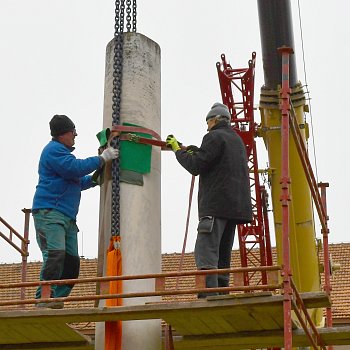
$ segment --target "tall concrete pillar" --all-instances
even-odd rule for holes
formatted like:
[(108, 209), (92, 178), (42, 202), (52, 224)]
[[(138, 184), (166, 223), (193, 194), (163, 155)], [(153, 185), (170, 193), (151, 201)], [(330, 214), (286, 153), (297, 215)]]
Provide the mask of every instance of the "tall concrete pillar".
[[(160, 170), (160, 150), (157, 146), (152, 148), (151, 172), (143, 175), (144, 185), (140, 186), (121, 182), (120, 196), (121, 223), (120, 227), (121, 237), (121, 247), (123, 262), (123, 275), (146, 274), (161, 272), (161, 230), (160, 193), (161, 189)], [(141, 34), (137, 33), (124, 33), (124, 52), (121, 112), (121, 123), (126, 122), (142, 126), (153, 130), (160, 134), (161, 127), (160, 116), (160, 48), (158, 44)], [(131, 321), (123, 322), (122, 350), (156, 350), (161, 348), (161, 325), (159, 320)], [(111, 182), (110, 169), (107, 168), (105, 182), (101, 189), (100, 209), (99, 256), (99, 269), (105, 273), (106, 254), (111, 232)], [(113, 50), (114, 44), (112, 40), (107, 46), (106, 55), (105, 90), (104, 105), (103, 128), (112, 127), (112, 108)], [(154, 291), (154, 280), (123, 281), (123, 293)], [(96, 331), (96, 342), (95, 349), (104, 350), (104, 324), (98, 324)], [(123, 305), (137, 305), (160, 300), (156, 296), (147, 298), (124, 299)], [(99, 306), (105, 306), (102, 301)]]

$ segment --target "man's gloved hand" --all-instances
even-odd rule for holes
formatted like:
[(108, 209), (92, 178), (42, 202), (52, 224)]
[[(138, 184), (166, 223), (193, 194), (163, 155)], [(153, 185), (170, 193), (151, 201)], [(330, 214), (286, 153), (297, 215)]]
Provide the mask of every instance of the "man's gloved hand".
[(104, 180), (104, 166), (95, 171), (92, 175), (92, 182), (100, 186), (103, 184)]
[(174, 152), (181, 149), (181, 146), (180, 148), (179, 143), (174, 136), (175, 135), (168, 135), (166, 139), (166, 143), (167, 147), (171, 148)]
[(102, 157), (105, 162), (111, 161), (112, 160), (118, 158), (119, 154), (119, 150), (112, 147), (109, 147), (105, 149), (100, 156)]
[(200, 149), (196, 146), (194, 145), (190, 145), (186, 147), (186, 152), (192, 155), (198, 152), (199, 150)]

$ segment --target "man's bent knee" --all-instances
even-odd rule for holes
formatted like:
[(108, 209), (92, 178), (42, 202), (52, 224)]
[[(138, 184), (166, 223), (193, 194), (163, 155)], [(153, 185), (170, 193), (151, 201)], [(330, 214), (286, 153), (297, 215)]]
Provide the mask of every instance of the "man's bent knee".
[(43, 270), (42, 276), (44, 280), (51, 280), (60, 279), (64, 267), (65, 261), (65, 251), (61, 250), (48, 250), (48, 257), (45, 263)]
[(73, 256), (69, 254), (66, 253), (65, 256), (64, 268), (61, 279), (74, 279), (78, 278), (79, 274), (80, 266), (80, 260), (79, 256)]

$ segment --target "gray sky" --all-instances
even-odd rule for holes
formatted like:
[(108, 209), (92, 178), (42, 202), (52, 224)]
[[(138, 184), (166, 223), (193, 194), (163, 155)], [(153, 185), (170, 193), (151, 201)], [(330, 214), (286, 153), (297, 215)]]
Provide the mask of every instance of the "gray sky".
[[(114, 1), (80, 0), (2, 0), (0, 4), (0, 109), (1, 127), (0, 150), (1, 167), (0, 178), (0, 216), (22, 233), (24, 217), (20, 209), (31, 207), (32, 199), (37, 181), (37, 164), (42, 148), (50, 139), (48, 123), (54, 114), (67, 114), (76, 124), (78, 133), (75, 155), (82, 158), (96, 154), (98, 145), (95, 135), (102, 127), (105, 46), (113, 36)], [(155, 41), (161, 46), (162, 74), (162, 138), (171, 132), (185, 144), (199, 144), (206, 130), (205, 116), (212, 103), (221, 99), (215, 64), (224, 52), (233, 67), (246, 67), (252, 51), (257, 52), (255, 105), (259, 103), (259, 93), (263, 80), (257, 8), (256, 0), (222, 0), (218, 2), (206, 0), (138, 0), (138, 31)], [(311, 99), (319, 181), (331, 183), (328, 194), (328, 208), (330, 219), (330, 242), (349, 242), (348, 226), (345, 221), (349, 212), (350, 189), (345, 180), (350, 171), (349, 158), (347, 109), (350, 53), (348, 17), (350, 6), (346, 1), (300, 1), (304, 41), (306, 71)], [(162, 252), (181, 252), (186, 217), (190, 175), (178, 165), (172, 152), (165, 152), (162, 157)], [(90, 258), (97, 254), (99, 192), (97, 188), (83, 192), (78, 221), (84, 244), (80, 243), (80, 254)], [(297, 0), (292, 0), (296, 56), (299, 80), (305, 83), (298, 15)], [(0, 262), (20, 261), (19, 254), (10, 248), (4, 241), (0, 239)], [(188, 252), (193, 250), (196, 233), (197, 215), (195, 202), (187, 246)], [(30, 260), (42, 260), (36, 244), (34, 226), (30, 226)], [(266, 168), (266, 152), (259, 139), (260, 168)], [(317, 237), (321, 227), (317, 224)], [(8, 233), (1, 225), (1, 232)], [(259, 113), (254, 117), (259, 121)]]

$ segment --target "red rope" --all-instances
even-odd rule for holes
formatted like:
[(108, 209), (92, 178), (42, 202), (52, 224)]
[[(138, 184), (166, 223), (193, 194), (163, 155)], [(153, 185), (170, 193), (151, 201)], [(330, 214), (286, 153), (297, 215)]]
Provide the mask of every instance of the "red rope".
[[(194, 186), (195, 180), (195, 176), (192, 176), (190, 188), (189, 197), (188, 211), (187, 212), (186, 226), (183, 245), (178, 271), (182, 271), (182, 269), (187, 240), (189, 224), (190, 215), (192, 203), (193, 193)], [(179, 281), (180, 276), (178, 276), (176, 280), (176, 289), (178, 289)]]

